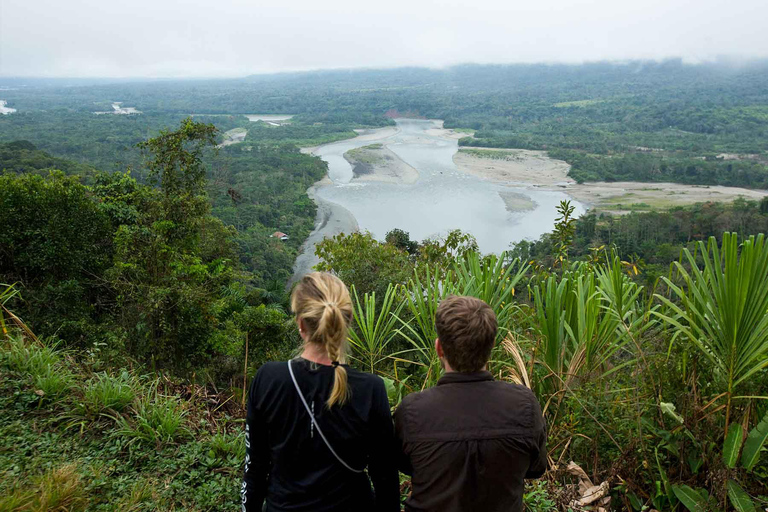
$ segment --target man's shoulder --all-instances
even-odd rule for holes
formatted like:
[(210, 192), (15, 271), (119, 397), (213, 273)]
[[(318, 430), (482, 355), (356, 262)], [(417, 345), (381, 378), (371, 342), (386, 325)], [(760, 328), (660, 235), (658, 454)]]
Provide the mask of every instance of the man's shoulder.
[[(504, 381), (494, 380), (483, 382), (481, 387), (470, 389), (480, 397), (487, 397), (489, 392), (498, 398), (504, 399), (506, 398), (527, 401), (537, 401), (535, 394), (528, 387), (518, 384)], [(418, 392), (412, 393), (403, 398), (401, 406), (410, 407), (414, 407), (425, 406), (435, 400), (450, 399), (452, 393), (456, 388), (449, 386), (437, 386)], [(461, 388), (465, 392), (468, 388)]]

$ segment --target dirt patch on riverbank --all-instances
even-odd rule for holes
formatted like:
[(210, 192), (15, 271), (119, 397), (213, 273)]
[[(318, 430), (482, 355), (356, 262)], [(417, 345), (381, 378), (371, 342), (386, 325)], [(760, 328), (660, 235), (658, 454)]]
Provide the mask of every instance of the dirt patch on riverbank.
[(244, 141), (248, 131), (244, 128), (234, 128), (234, 129), (227, 131), (223, 134), (224, 139), (222, 143), (217, 146), (219, 147), (225, 147), (233, 144), (240, 143)]
[(672, 183), (615, 182), (611, 183), (598, 182), (565, 187), (564, 191), (576, 199), (602, 211), (614, 213), (627, 213), (631, 211), (659, 210), (705, 202), (731, 202), (738, 198), (753, 200), (759, 200), (768, 195), (768, 191), (719, 186), (688, 185)]
[(626, 213), (630, 211), (657, 210), (711, 201), (730, 202), (740, 197), (752, 200), (759, 200), (768, 195), (768, 191), (732, 187), (689, 185), (670, 183), (624, 182), (599, 182), (579, 184), (567, 176), (570, 166), (566, 162), (550, 158), (542, 151), (483, 148), (463, 148), (453, 156), (453, 160), (459, 170), (496, 183), (528, 186), (564, 192), (593, 209), (614, 213)]
[(381, 144), (374, 144), (369, 146), (365, 146), (348, 151), (344, 154), (344, 158), (349, 162), (353, 169), (354, 181), (363, 182), (371, 181), (398, 184), (413, 184), (418, 180), (419, 174), (417, 170), (402, 160), (393, 152)]
[(447, 139), (452, 139), (457, 140), (466, 137), (472, 137), (474, 133), (474, 130), (467, 130), (457, 131), (453, 129), (443, 127), (445, 121), (439, 120), (434, 121), (438, 126), (425, 131), (426, 134), (432, 136)]

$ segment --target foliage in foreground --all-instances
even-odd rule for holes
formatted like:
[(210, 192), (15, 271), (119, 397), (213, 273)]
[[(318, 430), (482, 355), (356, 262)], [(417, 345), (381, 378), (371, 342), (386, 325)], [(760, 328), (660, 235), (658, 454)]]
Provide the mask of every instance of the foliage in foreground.
[[(768, 502), (768, 457), (760, 457), (768, 437), (768, 332), (765, 327), (768, 310), (768, 256), (763, 235), (746, 238), (740, 245), (737, 234), (726, 233), (721, 243), (713, 238), (688, 250), (663, 281), (646, 288), (636, 265), (621, 260), (614, 254), (597, 251), (586, 261), (568, 262), (569, 232), (562, 228), (552, 269), (537, 264), (532, 269), (506, 257), (482, 257), (470, 250), (453, 259), (425, 265), (411, 257), (413, 273), (407, 283), (389, 287), (381, 300), (378, 291), (355, 296), (357, 329), (351, 338), (356, 359), (391, 381), (391, 398), (396, 402), (406, 393), (434, 385), (439, 375), (439, 363), (433, 349), (435, 311), (440, 299), (451, 293), (479, 296), (491, 305), (499, 318), (500, 336), (489, 368), (497, 377), (530, 386), (541, 400), (549, 427), (550, 467), (547, 480), (555, 489), (569, 482), (565, 466), (573, 459), (597, 479), (610, 481), (615, 505), (639, 511), (647, 508), (708, 510), (713, 507), (746, 510)], [(325, 263), (333, 270), (344, 270), (352, 283), (370, 287), (371, 278), (340, 251)], [(342, 237), (326, 245), (346, 248)]]
[[(451, 250), (442, 244), (431, 260), (419, 260), (423, 255), (404, 256), (414, 270), (407, 282), (388, 286), (383, 293), (354, 291), (355, 324), (350, 337), (355, 362), (386, 378), (393, 406), (406, 394), (435, 384), (441, 372), (433, 347), (435, 310), (440, 299), (451, 293), (478, 296), (494, 307), (501, 329), (489, 368), (496, 377), (531, 387), (543, 405), (549, 430), (550, 469), (544, 483), (529, 489), (525, 502), (530, 510), (566, 509), (573, 498), (567, 464), (573, 460), (597, 480), (609, 483), (616, 508), (671, 510), (755, 509), (767, 501), (768, 457), (763, 456), (768, 438), (768, 330), (764, 327), (768, 310), (768, 252), (762, 235), (739, 242), (736, 234), (726, 234), (721, 242), (699, 243), (672, 267), (666, 279), (649, 289), (637, 279), (637, 269), (610, 253), (585, 261), (569, 261), (567, 251), (559, 251), (556, 268), (525, 264), (504, 255), (484, 257), (460, 245)], [(96, 351), (88, 355), (66, 352), (31, 337), (4, 309), (0, 417), (4, 446), (0, 458), (6, 470), (2, 491), (24, 509), (41, 505), (29, 500), (56, 477), (75, 483), (71, 499), (94, 510), (108, 510), (109, 503), (126, 503), (126, 508), (170, 507), (215, 510), (235, 504), (242, 445), (239, 394), (212, 396), (203, 388), (107, 367)], [(364, 283), (376, 283), (377, 275), (362, 266)], [(256, 350), (268, 351), (267, 339), (254, 338)], [(353, 261), (348, 278), (354, 286), (358, 266)], [(349, 260), (345, 257), (333, 260), (336, 266)], [(573, 236), (563, 227), (561, 239)], [(363, 237), (355, 243), (373, 243)]]
[[(26, 337), (14, 330), (0, 344), (0, 469), (0, 511), (105, 510), (215, 510), (236, 509), (238, 501), (237, 488), (244, 456), (243, 413), (238, 401), (226, 396), (207, 393), (203, 387), (183, 384), (126, 370), (96, 369), (101, 365), (96, 359), (79, 358)], [(39, 377), (51, 374), (67, 375), (69, 384), (47, 390), (39, 387)]]

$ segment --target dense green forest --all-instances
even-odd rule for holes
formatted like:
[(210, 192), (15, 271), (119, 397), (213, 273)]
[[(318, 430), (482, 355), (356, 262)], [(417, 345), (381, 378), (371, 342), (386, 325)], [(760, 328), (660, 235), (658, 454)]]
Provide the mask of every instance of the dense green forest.
[[(646, 282), (666, 273), (670, 263), (678, 258), (684, 248), (693, 249), (694, 243), (727, 231), (736, 231), (745, 236), (768, 232), (768, 198), (758, 202), (739, 199), (731, 203), (702, 203), (687, 207), (677, 207), (667, 211), (637, 212), (619, 216), (590, 213), (572, 221), (576, 233), (571, 242), (570, 255), (582, 258), (589, 258), (597, 248), (612, 247), (625, 257), (644, 267)], [(552, 264), (555, 244), (551, 232), (534, 241), (522, 241), (513, 245), (511, 254), (524, 260), (534, 260)]]

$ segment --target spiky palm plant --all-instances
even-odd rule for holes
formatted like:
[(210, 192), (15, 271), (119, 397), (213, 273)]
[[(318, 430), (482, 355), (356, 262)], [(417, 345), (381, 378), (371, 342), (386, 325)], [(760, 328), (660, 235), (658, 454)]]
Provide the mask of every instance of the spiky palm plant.
[(734, 390), (768, 366), (768, 247), (762, 234), (750, 237), (739, 245), (737, 233), (724, 233), (721, 249), (713, 236), (706, 246), (702, 241), (697, 245), (704, 264), (701, 268), (689, 250), (683, 250), (689, 268), (680, 262), (674, 262), (684, 286), (679, 286), (669, 278), (663, 279), (677, 300), (672, 300), (659, 294), (655, 296), (667, 307), (667, 311), (653, 313), (659, 318), (677, 329), (672, 342), (681, 338), (697, 349), (712, 364), (727, 398), (725, 425), (726, 433), (730, 420)]
[(631, 340), (643, 333), (650, 325), (643, 313), (638, 300), (643, 289), (622, 273), (620, 260), (614, 257), (603, 266), (599, 266), (593, 271), (585, 263), (575, 263), (560, 277), (553, 274), (533, 286), (534, 310), (540, 337), (537, 349), (537, 363), (545, 367), (541, 391), (546, 394), (557, 393), (569, 387), (574, 378), (591, 376), (602, 377), (615, 370), (617, 366), (610, 368), (611, 359)]
[(517, 285), (526, 274), (531, 266), (521, 264), (519, 259), (513, 260), (510, 264), (506, 263), (506, 255), (497, 256), (491, 255), (484, 257), (475, 252), (470, 252), (456, 262), (455, 269), (455, 276), (457, 293), (478, 298), (484, 301), (492, 308), (496, 315), (499, 327), (498, 340), (503, 340), (507, 335), (509, 328), (509, 319), (515, 307), (513, 303)]
[(353, 349), (352, 358), (356, 360), (368, 371), (372, 373), (386, 360), (396, 356), (398, 354), (391, 354), (388, 349), (389, 344), (397, 335), (396, 327), (398, 318), (405, 303), (398, 295), (398, 287), (390, 284), (387, 289), (383, 298), (377, 309), (377, 299), (374, 291), (370, 294), (366, 293), (361, 301), (354, 286), (352, 287), (353, 305), (353, 312), (355, 324), (354, 328), (350, 330), (348, 339)]
[(436, 311), (440, 301), (447, 296), (455, 293), (456, 288), (451, 270), (446, 273), (445, 278), (441, 278), (439, 274), (433, 274), (430, 268), (425, 268), (423, 281), (419, 276), (419, 272), (414, 272), (414, 277), (404, 290), (406, 295), (405, 304), (411, 316), (411, 320), (406, 320), (401, 316), (397, 315), (400, 325), (396, 332), (412, 345), (416, 360), (411, 361), (426, 368), (422, 389), (436, 383), (440, 374), (440, 362), (435, 349), (434, 342), (437, 337), (435, 322)]

